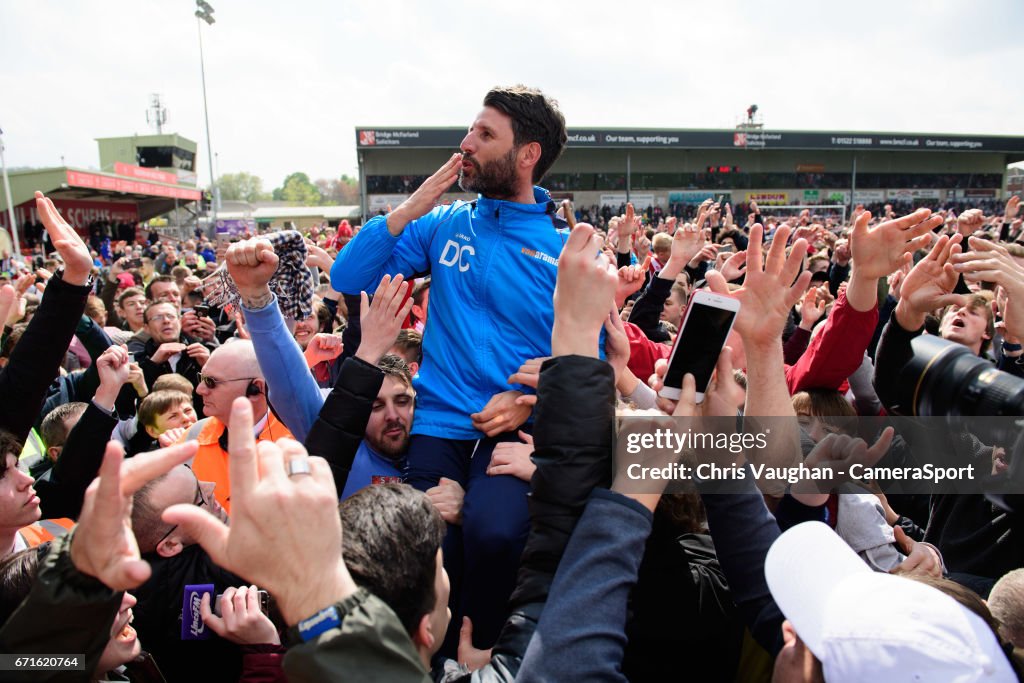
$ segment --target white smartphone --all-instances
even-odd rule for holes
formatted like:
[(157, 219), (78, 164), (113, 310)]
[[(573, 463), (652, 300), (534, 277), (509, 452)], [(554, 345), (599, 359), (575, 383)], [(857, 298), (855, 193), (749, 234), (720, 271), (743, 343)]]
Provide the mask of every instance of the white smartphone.
[(663, 387), (659, 393), (663, 397), (678, 401), (680, 396), (683, 377), (688, 373), (694, 376), (696, 383), (696, 402), (701, 403), (714, 370), (740, 307), (740, 301), (732, 297), (713, 293), (706, 290), (698, 290), (691, 296), (684, 314), (681, 330), (677, 336), (669, 361)]

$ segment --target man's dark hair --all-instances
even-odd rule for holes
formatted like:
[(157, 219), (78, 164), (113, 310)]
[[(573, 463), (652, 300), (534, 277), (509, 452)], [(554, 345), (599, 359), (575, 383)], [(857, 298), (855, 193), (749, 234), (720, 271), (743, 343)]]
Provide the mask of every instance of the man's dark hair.
[(382, 370), (386, 376), (390, 376), (395, 377), (407, 386), (412, 386), (412, 378), (411, 371), (406, 360), (400, 356), (393, 354), (387, 354), (381, 358), (378, 364), (378, 368)]
[(0, 473), (6, 470), (6, 460), (8, 455), (13, 455), (18, 458), (24, 447), (23, 442), (14, 435), (5, 430), (0, 429)]
[(178, 285), (177, 279), (169, 275), (157, 275), (146, 285), (145, 292), (145, 296), (148, 301), (153, 301), (152, 290), (154, 284), (161, 283), (168, 283)]
[(125, 299), (140, 295), (145, 297), (146, 295), (142, 288), (134, 286), (133, 287), (129, 287), (123, 290), (117, 295), (116, 302), (117, 306), (123, 308)]
[(143, 485), (133, 496), (133, 501), (131, 513), (131, 524), (140, 553), (154, 552), (161, 536), (166, 533), (170, 526), (164, 522), (161, 517), (163, 510), (156, 508), (150, 501), (151, 494), (154, 488), (167, 477), (169, 473), (165, 473)]
[(366, 487), (342, 502), (339, 508), (344, 535), (342, 554), (346, 565), (355, 582), (382, 600), (394, 611), (410, 635), (415, 631), (422, 617), (432, 611), (437, 598), (434, 586), (437, 569), (436, 557), (446, 532), (446, 526), (440, 515), (423, 493), (405, 484), (384, 484)]
[(567, 141), (567, 135), (564, 117), (557, 107), (557, 102), (544, 96), (541, 91), (521, 85), (508, 87), (495, 87), (486, 94), (483, 103), (484, 107), (492, 107), (510, 117), (514, 138), (514, 144), (517, 148), (531, 142), (539, 142), (542, 151), (540, 158), (533, 170), (533, 183), (539, 183), (562, 153)]
[(399, 332), (394, 344), (393, 348), (399, 350), (408, 362), (422, 363), (422, 335), (414, 330), (404, 329)]
[(70, 402), (58, 406), (49, 412), (43, 420), (40, 427), (40, 435), (46, 447), (63, 446), (71, 430), (65, 428), (64, 422), (68, 417), (75, 416), (80, 417), (88, 407), (88, 403), (80, 402)]
[(35, 547), (26, 549), (8, 556), (0, 561), (0, 624), (7, 621), (30, 593), (38, 572), (41, 559), (49, 549), (51, 543), (47, 542)]

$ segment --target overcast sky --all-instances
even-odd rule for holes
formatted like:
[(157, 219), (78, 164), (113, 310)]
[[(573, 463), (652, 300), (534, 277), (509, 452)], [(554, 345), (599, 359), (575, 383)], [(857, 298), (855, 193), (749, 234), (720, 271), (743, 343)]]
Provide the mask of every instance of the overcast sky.
[[(306, 171), (313, 179), (356, 173), (354, 126), (468, 125), (490, 86), (520, 82), (536, 86), (558, 99), (570, 127), (733, 127), (751, 102), (759, 104), (768, 128), (996, 134), (1024, 134), (1024, 92), (1019, 79), (1024, 59), (1022, 0), (888, 0), (767, 2), (646, 0), (612, 3), (559, 0), (484, 3), (449, 0), (374, 2), (211, 0), (218, 23), (203, 30), (211, 134), (221, 173), (248, 171), (263, 177), (265, 190), (278, 186), (289, 172)], [(60, 165), (98, 167), (95, 138), (149, 133), (145, 115), (151, 93), (159, 93), (169, 113), (165, 132), (177, 132), (200, 143), (197, 170), (204, 184), (208, 178), (194, 0), (0, 0), (0, 116), (9, 167)]]

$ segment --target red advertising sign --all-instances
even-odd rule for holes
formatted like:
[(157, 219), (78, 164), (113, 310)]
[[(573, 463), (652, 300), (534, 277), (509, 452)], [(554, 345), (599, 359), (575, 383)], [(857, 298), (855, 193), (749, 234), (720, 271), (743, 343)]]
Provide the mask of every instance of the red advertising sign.
[(68, 185), (72, 186), (162, 197), (166, 197), (197, 201), (201, 198), (201, 191), (189, 189), (181, 187), (169, 187), (152, 183), (132, 180), (117, 177), (67, 170), (66, 175)]
[(178, 184), (178, 178), (176, 174), (155, 169), (136, 166), (120, 162), (115, 162), (114, 167), (114, 174), (169, 184)]
[[(139, 220), (136, 203), (121, 203), (97, 201), (56, 199), (52, 200), (60, 213), (79, 233), (85, 235), (90, 224), (95, 221), (105, 221), (113, 223), (128, 222), (134, 223)], [(27, 221), (39, 222), (35, 201), (30, 200), (14, 207), (15, 218), (20, 231)], [(0, 227), (7, 228), (7, 212), (0, 213)]]

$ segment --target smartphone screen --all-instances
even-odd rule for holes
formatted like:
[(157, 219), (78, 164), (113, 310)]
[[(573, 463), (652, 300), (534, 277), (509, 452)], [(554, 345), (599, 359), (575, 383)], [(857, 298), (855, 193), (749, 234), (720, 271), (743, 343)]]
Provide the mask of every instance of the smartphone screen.
[(668, 387), (681, 388), (684, 375), (688, 373), (694, 375), (697, 393), (705, 393), (731, 327), (736, 312), (696, 302), (691, 303), (681, 332), (676, 342), (671, 361), (663, 383)]

